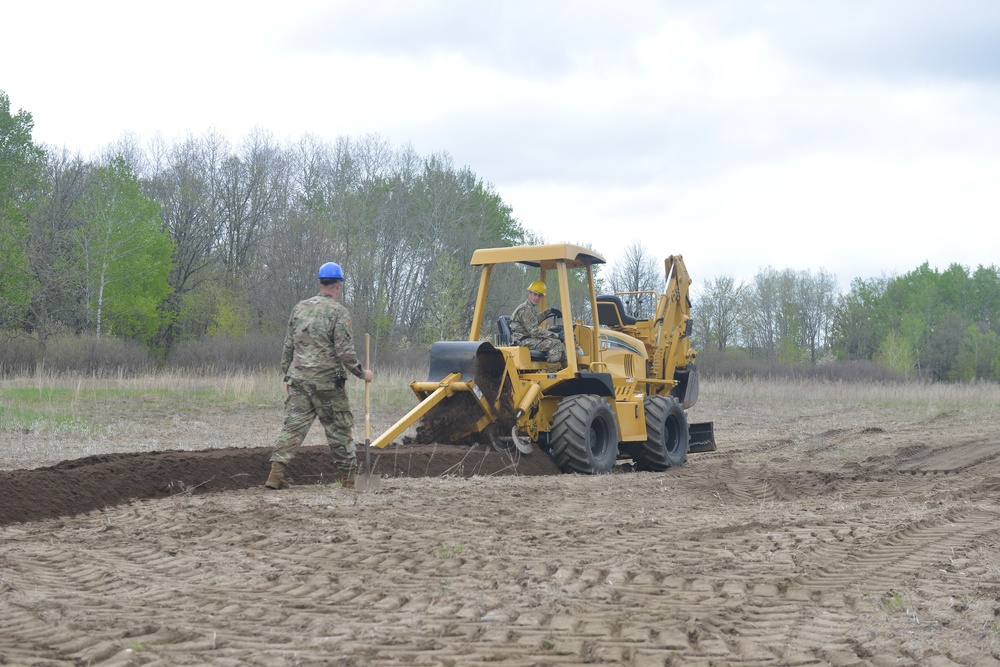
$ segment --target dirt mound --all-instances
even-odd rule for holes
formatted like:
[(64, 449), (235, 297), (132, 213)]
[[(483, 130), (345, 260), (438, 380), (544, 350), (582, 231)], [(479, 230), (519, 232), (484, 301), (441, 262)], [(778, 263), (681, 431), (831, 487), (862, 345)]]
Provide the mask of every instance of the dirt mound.
[[(0, 471), (0, 525), (73, 515), (137, 500), (235, 490), (263, 485), (269, 469), (270, 448), (227, 448), (196, 451), (170, 451), (100, 455), (62, 462), (53, 466), (28, 470)], [(531, 456), (519, 456), (477, 447), (432, 444), (394, 447), (371, 452), (372, 472), (387, 477), (410, 477), (522, 475), (559, 475), (559, 470), (549, 458), (541, 453)], [(331, 479), (335, 471), (326, 446), (303, 447), (290, 465), (291, 478), (299, 484), (322, 484)]]

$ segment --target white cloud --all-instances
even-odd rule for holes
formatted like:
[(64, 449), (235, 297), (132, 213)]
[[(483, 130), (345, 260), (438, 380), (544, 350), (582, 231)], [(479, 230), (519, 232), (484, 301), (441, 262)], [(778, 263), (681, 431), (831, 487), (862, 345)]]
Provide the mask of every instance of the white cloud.
[(934, 267), (996, 263), (1000, 206), (994, 193), (1000, 164), (1000, 4), (962, 0), (946, 6), (905, 1), (817, 3), (792, 1), (640, 0), (611, 3), (514, 1), (488, 4), (449, 0), (246, 3), (184, 1), (162, 6), (120, 2), (36, 2), (7, 7), (4, 22), (25, 29), (7, 30), (0, 44), (0, 85), (14, 106), (33, 113), (36, 140), (92, 155), (127, 132), (170, 140), (214, 129), (238, 142), (256, 125), (291, 142), (309, 133), (325, 139), (377, 133), (396, 145), (411, 144), (422, 155), (445, 152), (493, 185), (523, 223), (551, 240), (587, 242), (614, 260), (633, 240), (646, 240), (654, 257), (683, 252), (697, 281), (723, 273), (747, 276), (764, 267), (833, 271), (845, 286), (851, 278), (907, 271), (928, 260)]

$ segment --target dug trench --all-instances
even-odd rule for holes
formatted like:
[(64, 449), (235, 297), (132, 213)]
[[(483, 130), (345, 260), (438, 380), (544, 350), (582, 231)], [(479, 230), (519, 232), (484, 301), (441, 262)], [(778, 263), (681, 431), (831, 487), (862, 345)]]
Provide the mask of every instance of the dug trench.
[[(52, 466), (26, 470), (0, 471), (0, 526), (84, 513), (138, 500), (229, 491), (264, 485), (269, 468), (270, 448), (225, 448), (197, 451), (167, 451), (100, 455), (64, 461)], [(438, 444), (401, 444), (371, 451), (372, 473), (385, 477), (411, 477), (524, 475), (529, 476), (560, 474), (550, 458), (540, 452), (527, 456), (497, 451), (481, 446), (462, 446)], [(325, 484), (334, 479), (334, 470), (328, 448), (324, 446), (309, 446), (301, 449), (289, 467), (292, 480), (298, 484)], [(363, 460), (363, 448), (359, 447), (359, 466)]]
[[(229, 448), (201, 450), (173, 450), (150, 452), (106, 454), (64, 461), (55, 465), (27, 470), (0, 471), (0, 526), (84, 513), (139, 500), (239, 490), (263, 485), (270, 467), (271, 448)], [(511, 446), (504, 452), (476, 442), (477, 435), (455, 436), (467, 426), (468, 416), (479, 409), (469, 393), (462, 393), (432, 409), (418, 424), (413, 435), (402, 438), (383, 449), (370, 449), (372, 473), (383, 477), (460, 477), (513, 475), (533, 476), (561, 474), (549, 456), (537, 450), (533, 456), (522, 456)], [(326, 446), (303, 446), (289, 466), (291, 481), (300, 485), (333, 483), (336, 474)], [(514, 423), (510, 403), (510, 390), (495, 359), (477, 358), (468, 360), (468, 369), (492, 403), (501, 390), (508, 395), (497, 429), (509, 430)], [(359, 470), (364, 460), (363, 445), (358, 445)]]

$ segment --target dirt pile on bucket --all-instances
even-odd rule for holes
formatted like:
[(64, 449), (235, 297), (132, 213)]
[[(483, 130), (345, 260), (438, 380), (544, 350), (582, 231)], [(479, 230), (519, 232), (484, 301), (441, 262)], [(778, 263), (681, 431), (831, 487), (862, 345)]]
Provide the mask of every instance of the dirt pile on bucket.
[(504, 371), (504, 358), (489, 345), (484, 353), (482, 348), (466, 369), (466, 378), (472, 378), (487, 404), (495, 406), (500, 395), (497, 421), (489, 425), (483, 433), (468, 433), (474, 423), (483, 416), (483, 410), (471, 392), (459, 391), (434, 406), (417, 423), (414, 436), (402, 439), (404, 444), (425, 444), (443, 442), (451, 442), (463, 445), (494, 442), (497, 438), (508, 435), (516, 422), (511, 389)]

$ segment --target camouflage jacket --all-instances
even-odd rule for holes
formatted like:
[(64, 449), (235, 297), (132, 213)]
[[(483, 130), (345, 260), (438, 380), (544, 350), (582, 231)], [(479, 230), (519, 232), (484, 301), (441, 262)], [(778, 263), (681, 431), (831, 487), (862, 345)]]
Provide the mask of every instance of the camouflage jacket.
[(360, 378), (364, 378), (364, 370), (360, 362), (352, 339), (350, 314), (347, 308), (331, 296), (318, 294), (310, 298), (299, 302), (294, 308), (290, 317), (284, 343), (281, 364), (286, 381), (297, 380), (314, 383), (320, 388), (330, 388), (343, 382), (349, 372)]
[(516, 307), (512, 315), (510, 324), (511, 328), (512, 342), (518, 344), (527, 339), (537, 339), (558, 338), (558, 334), (540, 327), (539, 323), (552, 313), (550, 308), (537, 314), (534, 307), (528, 300)]

